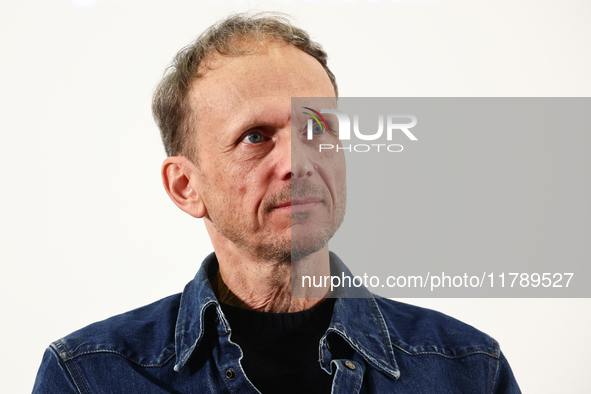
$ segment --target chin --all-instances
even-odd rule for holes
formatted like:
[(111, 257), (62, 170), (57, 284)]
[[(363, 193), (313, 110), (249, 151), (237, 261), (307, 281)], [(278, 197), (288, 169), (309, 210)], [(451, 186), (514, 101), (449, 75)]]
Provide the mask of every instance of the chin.
[(255, 254), (263, 260), (272, 260), (277, 262), (281, 264), (286, 264), (291, 263), (291, 239), (283, 240), (268, 244), (261, 245), (256, 248)]
[(282, 264), (288, 264), (296, 262), (323, 249), (327, 245), (328, 239), (323, 237), (322, 239), (317, 238), (305, 240), (308, 242), (294, 242), (290, 240), (257, 246), (255, 253), (262, 259), (267, 261), (272, 260)]
[(309, 239), (297, 239), (292, 238), (292, 245), (291, 250), (292, 262), (296, 262), (303, 259), (308, 256), (320, 251), (328, 244), (328, 241), (331, 237), (326, 234), (321, 235), (312, 239), (308, 236), (304, 237)]

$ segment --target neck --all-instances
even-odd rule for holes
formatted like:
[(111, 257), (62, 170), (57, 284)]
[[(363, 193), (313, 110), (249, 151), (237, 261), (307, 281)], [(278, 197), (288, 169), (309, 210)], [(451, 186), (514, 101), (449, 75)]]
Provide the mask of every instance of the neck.
[(330, 275), (330, 268), (329, 255), (327, 246), (321, 250), (296, 262), (283, 262), (258, 259), (245, 253), (227, 248), (218, 248), (214, 247), (219, 265), (219, 272), (212, 284), (221, 302), (246, 309), (277, 313), (299, 312), (310, 308), (322, 301), (328, 292), (328, 287), (313, 287), (305, 288), (301, 286), (303, 275), (316, 276), (325, 276)]

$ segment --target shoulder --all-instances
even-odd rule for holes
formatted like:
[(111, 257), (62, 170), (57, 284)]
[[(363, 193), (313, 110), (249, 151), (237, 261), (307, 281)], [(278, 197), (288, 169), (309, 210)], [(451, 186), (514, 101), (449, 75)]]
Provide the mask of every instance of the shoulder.
[(58, 355), (63, 362), (90, 355), (105, 354), (112, 354), (121, 356), (134, 363), (143, 366), (156, 366), (165, 364), (175, 353), (174, 342), (175, 328), (181, 295), (177, 294), (160, 300), (153, 303), (90, 325), (54, 342), (50, 346)]
[(497, 359), (501, 358), (499, 345), (493, 338), (471, 326), (442, 313), (432, 310), (383, 298), (375, 297), (376, 302), (382, 314), (390, 335), (393, 346), (406, 353), (414, 355), (425, 354), (437, 354), (447, 357), (454, 358), (477, 354), (484, 354)]

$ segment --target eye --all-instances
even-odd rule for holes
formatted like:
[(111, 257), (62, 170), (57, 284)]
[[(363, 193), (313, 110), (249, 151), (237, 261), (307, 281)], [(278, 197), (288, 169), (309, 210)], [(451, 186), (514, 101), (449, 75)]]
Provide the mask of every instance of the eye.
[(246, 136), (242, 141), (243, 142), (247, 144), (257, 144), (263, 141), (263, 135), (259, 132), (252, 132), (247, 135)]
[(315, 135), (319, 135), (324, 133), (325, 129), (318, 124), (314, 124), (312, 130), (313, 134)]

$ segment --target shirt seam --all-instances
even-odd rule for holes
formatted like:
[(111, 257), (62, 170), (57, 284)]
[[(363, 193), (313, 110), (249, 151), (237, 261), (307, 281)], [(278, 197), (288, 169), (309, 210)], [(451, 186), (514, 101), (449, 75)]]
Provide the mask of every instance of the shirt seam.
[[(490, 382), (491, 382), (489, 393), (492, 394), (495, 386), (496, 382), (497, 375), (500, 362), (500, 357), (499, 355), (499, 359), (495, 359), (494, 364), (496, 364), (495, 371), (491, 376)], [(495, 343), (498, 345), (495, 340), (491, 338), (492, 340), (492, 348), (494, 352), (495, 347)], [(490, 372), (488, 373), (492, 372), (492, 363), (491, 365)]]
[(331, 394), (338, 393), (339, 391), (340, 384), (342, 380), (343, 376), (343, 372), (341, 370), (340, 372), (341, 366), (337, 366), (335, 373), (335, 374), (339, 374), (338, 379), (335, 386), (333, 382), (333, 388), (337, 390), (336, 391), (331, 389)]
[[(380, 309), (375, 299), (372, 294), (371, 302), (372, 308), (377, 316), (376, 317), (380, 325), (382, 337), (382, 341), (386, 354), (387, 359), (392, 366), (396, 365), (396, 361), (390, 358), (394, 355), (391, 354), (392, 349), (391, 347), (392, 345), (390, 337), (389, 331), (386, 324)], [(388, 346), (388, 339), (390, 343), (390, 346)]]
[[(190, 289), (186, 289), (186, 290), (182, 295), (182, 305), (180, 305), (181, 311), (180, 309), (180, 313), (179, 330), (180, 328), (179, 345), (180, 349), (178, 350), (182, 350), (182, 347), (184, 343), (184, 328), (186, 304), (188, 298), (188, 294)], [(184, 353), (185, 355), (188, 350), (180, 354), (180, 352), (179, 352), (181, 360), (184, 358)], [(192, 281), (191, 284), (192, 286)]]
[(405, 349), (398, 345), (393, 344), (393, 346), (407, 354), (412, 356), (425, 355), (438, 355), (447, 358), (451, 359), (455, 359), (472, 355), (479, 354), (483, 354), (488, 356), (494, 359), (498, 360), (498, 357), (494, 354), (487, 351), (481, 350), (476, 350), (456, 355), (450, 355), (445, 353), (434, 351), (427, 351), (411, 352)]
[(60, 340), (58, 341), (65, 350), (68, 356), (67, 358), (64, 358), (60, 351), (60, 358), (66, 363), (77, 358), (81, 356), (92, 354), (109, 353), (118, 355), (135, 364), (142, 367), (160, 367), (168, 363), (174, 356), (174, 352), (163, 361), (160, 363), (153, 363), (151, 364), (141, 363), (132, 359), (120, 352), (106, 349), (87, 351), (71, 355), (67, 349)]
[[(62, 352), (58, 350), (60, 357), (64, 363), (73, 379), (79, 392), (82, 393), (80, 386), (74, 374), (70, 365), (70, 361), (73, 361), (73, 358), (64, 343), (60, 340), (54, 343), (55, 348), (61, 347), (65, 351), (69, 358), (64, 358)], [(84, 378), (75, 362), (72, 363), (82, 383), (86, 389), (87, 393), (91, 393), (90, 389), (86, 383)]]

